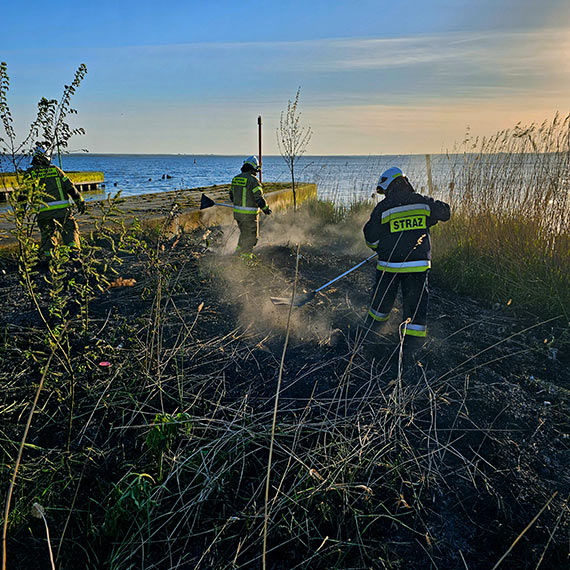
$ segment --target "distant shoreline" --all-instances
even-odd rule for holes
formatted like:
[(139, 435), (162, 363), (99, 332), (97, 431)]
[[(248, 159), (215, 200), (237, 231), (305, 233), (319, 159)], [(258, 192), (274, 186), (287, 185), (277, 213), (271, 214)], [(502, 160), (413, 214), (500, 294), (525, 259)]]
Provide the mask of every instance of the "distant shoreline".
[[(178, 156), (185, 157), (216, 157), (235, 158), (242, 159), (247, 156), (247, 153), (228, 154), (220, 153), (122, 153), (118, 152), (110, 153), (92, 151), (94, 152), (72, 152), (63, 154), (62, 157), (69, 156), (77, 157), (100, 156), (118, 157), (121, 156), (157, 156), (174, 157)], [(430, 156), (457, 155), (464, 153), (451, 153), (440, 152), (436, 153), (407, 153), (385, 154), (309, 154), (302, 155), (304, 159), (321, 158), (372, 158), (399, 157), (416, 156), (420, 157), (429, 154)], [(281, 154), (266, 154), (261, 157), (265, 157), (272, 158), (282, 158)], [(0, 158), (9, 156), (0, 154)]]

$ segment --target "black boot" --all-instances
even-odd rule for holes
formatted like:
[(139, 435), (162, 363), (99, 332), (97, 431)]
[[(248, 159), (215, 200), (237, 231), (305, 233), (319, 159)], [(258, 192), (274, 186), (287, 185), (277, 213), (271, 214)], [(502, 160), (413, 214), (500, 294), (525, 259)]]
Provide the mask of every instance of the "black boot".
[(425, 342), (425, 337), (417, 337), (409, 335), (405, 335), (404, 340), (404, 344), (403, 348), (404, 356), (405, 361), (409, 363), (415, 363), (418, 359), (419, 354)]

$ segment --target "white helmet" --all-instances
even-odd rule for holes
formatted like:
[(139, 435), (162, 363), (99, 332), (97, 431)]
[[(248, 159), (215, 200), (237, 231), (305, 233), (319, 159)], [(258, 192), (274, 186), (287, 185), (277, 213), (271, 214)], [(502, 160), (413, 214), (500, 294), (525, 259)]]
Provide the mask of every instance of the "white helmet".
[(31, 166), (48, 166), (51, 162), (51, 158), (47, 151), (44, 147), (39, 144), (37, 144), (34, 149), (32, 153)]
[(253, 155), (244, 160), (243, 167), (247, 164), (251, 166), (252, 166), (255, 171), (259, 171), (260, 170), (260, 166), (258, 158)]
[(402, 170), (396, 167), (390, 167), (382, 173), (379, 179), (377, 186), (377, 192), (381, 193), (385, 193), (389, 186), (393, 180), (399, 177), (406, 177)]

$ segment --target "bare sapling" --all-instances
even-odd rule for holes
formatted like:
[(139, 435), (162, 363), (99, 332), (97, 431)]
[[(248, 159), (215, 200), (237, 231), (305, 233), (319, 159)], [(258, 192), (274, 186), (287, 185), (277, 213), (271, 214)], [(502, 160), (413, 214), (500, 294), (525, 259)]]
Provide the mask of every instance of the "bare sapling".
[(310, 126), (302, 125), (300, 121), (301, 117), (301, 113), (298, 109), (300, 93), (300, 86), (293, 101), (289, 100), (287, 106), (287, 110), (281, 113), (279, 127), (277, 130), (277, 141), (280, 152), (288, 167), (291, 177), (294, 212), (297, 208), (296, 191), (295, 170), (298, 161), (304, 154), (310, 141), (312, 134), (312, 130)]

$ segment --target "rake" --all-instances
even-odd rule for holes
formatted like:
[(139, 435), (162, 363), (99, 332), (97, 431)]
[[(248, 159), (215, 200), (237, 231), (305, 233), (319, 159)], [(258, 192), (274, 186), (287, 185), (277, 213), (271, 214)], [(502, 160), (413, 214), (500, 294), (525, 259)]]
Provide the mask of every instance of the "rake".
[(302, 295), (292, 298), (288, 298), (270, 297), (271, 302), (276, 305), (291, 305), (297, 307), (303, 306), (314, 298), (316, 294), (363, 265), (377, 255), (376, 252), (369, 257), (360, 262), (356, 265), (318, 288)]

